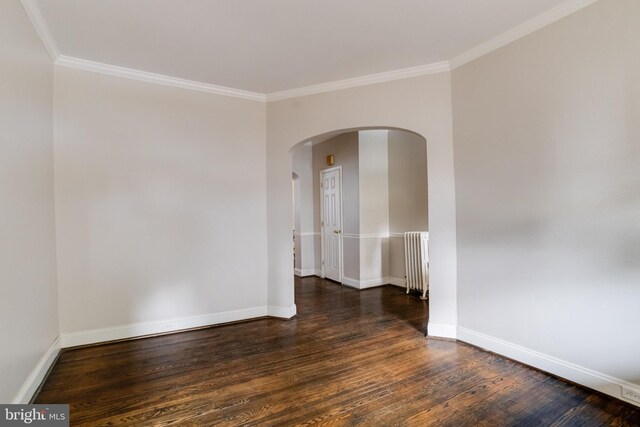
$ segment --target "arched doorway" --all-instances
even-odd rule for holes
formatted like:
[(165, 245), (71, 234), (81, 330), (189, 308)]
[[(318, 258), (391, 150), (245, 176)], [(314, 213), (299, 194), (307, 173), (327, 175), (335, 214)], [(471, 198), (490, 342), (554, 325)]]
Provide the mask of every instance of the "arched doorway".
[(291, 245), (291, 173), (292, 149), (314, 137), (323, 137), (333, 133), (356, 129), (384, 128), (409, 130), (424, 137), (428, 142), (430, 262), (429, 335), (456, 338), (457, 316), (455, 182), (453, 159), (453, 144), (451, 106), (451, 77), (449, 73), (432, 74), (317, 94), (303, 95), (274, 101), (267, 103), (267, 197), (268, 313), (273, 316), (288, 318), (296, 314), (293, 283)]
[[(367, 127), (332, 131), (300, 142), (291, 150), (292, 170), (296, 177), (296, 190), (293, 198), (296, 227), (296, 277), (314, 275), (329, 278), (351, 288), (362, 289), (389, 284), (405, 287), (404, 231), (428, 231), (428, 187), (426, 139), (417, 133), (397, 128)], [(333, 216), (323, 198), (322, 177), (324, 173), (334, 174), (338, 171), (342, 185), (338, 193), (345, 198), (337, 203), (343, 209)], [(342, 226), (325, 233), (327, 226), (325, 218), (343, 217)], [(307, 265), (302, 275), (297, 256), (316, 263)], [(337, 248), (340, 258), (334, 267)], [(338, 268), (340, 274), (331, 274)], [(300, 212), (307, 217), (300, 218)]]

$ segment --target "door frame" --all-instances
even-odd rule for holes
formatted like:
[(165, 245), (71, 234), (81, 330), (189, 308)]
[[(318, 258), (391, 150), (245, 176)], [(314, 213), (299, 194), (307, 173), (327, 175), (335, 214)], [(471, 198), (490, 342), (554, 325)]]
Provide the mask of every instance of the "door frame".
[(343, 197), (343, 180), (342, 165), (324, 169), (320, 171), (320, 217), (321, 259), (321, 277), (325, 279), (325, 255), (324, 248), (325, 244), (324, 231), (324, 196), (323, 177), (325, 173), (329, 172), (338, 171), (340, 179), (339, 186), (340, 212), (341, 231), (339, 235), (339, 249), (340, 253), (339, 260), (340, 264), (339, 269), (339, 283), (341, 284), (344, 277), (344, 256), (343, 245), (344, 223), (344, 217), (343, 212), (344, 208)]

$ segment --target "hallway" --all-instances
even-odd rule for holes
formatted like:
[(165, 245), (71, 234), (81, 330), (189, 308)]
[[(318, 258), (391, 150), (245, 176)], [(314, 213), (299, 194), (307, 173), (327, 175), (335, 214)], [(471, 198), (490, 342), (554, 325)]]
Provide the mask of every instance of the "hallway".
[(424, 338), (427, 316), (427, 304), (416, 296), (407, 296), (401, 288), (386, 286), (359, 291), (317, 278), (296, 279), (296, 301), (299, 315), (290, 321), (264, 319), (149, 338), (75, 349), (64, 350), (37, 398), (36, 403), (70, 403), (72, 425), (224, 425), (293, 425), (304, 424), (335, 425), (567, 425), (640, 425), (640, 410), (582, 388), (567, 384), (537, 371), (467, 345)]

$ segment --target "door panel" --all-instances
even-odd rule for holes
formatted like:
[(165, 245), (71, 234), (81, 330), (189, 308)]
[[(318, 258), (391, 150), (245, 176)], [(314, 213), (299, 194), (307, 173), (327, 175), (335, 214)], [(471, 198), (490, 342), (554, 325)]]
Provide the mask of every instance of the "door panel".
[(341, 245), (342, 227), (341, 222), (342, 218), (341, 205), (342, 200), (341, 189), (341, 173), (340, 169), (332, 169), (322, 172), (322, 185), (321, 189), (322, 201), (322, 222), (324, 274), (325, 277), (336, 281), (341, 282), (342, 244)]

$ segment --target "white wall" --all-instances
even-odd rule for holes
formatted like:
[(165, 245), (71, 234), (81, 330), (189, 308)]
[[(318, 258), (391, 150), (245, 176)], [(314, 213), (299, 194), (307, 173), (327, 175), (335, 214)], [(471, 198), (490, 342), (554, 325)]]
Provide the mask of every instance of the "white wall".
[[(55, 177), (61, 330), (63, 334), (138, 323), (205, 315), (203, 322), (214, 323), (213, 319), (225, 320), (266, 314), (267, 295), (265, 151), (265, 107), (262, 103), (150, 84), (93, 73), (57, 67), (55, 78)], [(288, 271), (291, 276), (291, 167), (289, 162), (286, 178)], [(170, 329), (180, 322), (162, 326)], [(232, 312), (226, 318), (218, 314)]]
[(307, 276), (316, 274), (316, 260), (314, 224), (314, 198), (313, 185), (318, 180), (314, 178), (312, 159), (312, 147), (308, 145), (303, 145), (293, 152), (293, 171), (298, 177), (296, 181), (296, 192), (298, 196), (296, 203), (298, 214), (296, 229), (296, 269), (295, 274), (301, 276)]
[[(0, 271), (2, 275), (2, 294), (0, 304), (0, 402), (4, 403), (28, 401), (35, 390), (31, 388), (21, 388), (34, 368), (52, 345), (58, 334), (54, 213), (52, 122), (53, 84), (53, 67), (50, 59), (28, 18), (18, 1), (1, 1), (0, 6), (0, 113), (0, 232)], [(37, 386), (41, 376), (30, 385)]]
[(389, 181), (388, 158), (388, 130), (364, 130), (358, 132), (359, 140), (359, 178), (360, 228), (359, 232), (360, 248), (360, 287), (372, 286), (384, 284), (388, 281), (388, 267), (389, 255), (388, 251), (389, 239)]
[(290, 227), (291, 223), (291, 147), (312, 137), (337, 130), (363, 128), (378, 126), (383, 127), (409, 129), (425, 137), (428, 141), (429, 213), (431, 250), (430, 334), (451, 336), (455, 335), (456, 315), (456, 258), (455, 203), (451, 111), (451, 90), (449, 73), (435, 74), (273, 102), (267, 105), (267, 147), (269, 304), (293, 308), (293, 279), (291, 273)]
[(403, 233), (407, 231), (428, 231), (428, 194), (426, 141), (418, 135), (402, 131), (390, 130), (388, 136), (389, 202), (389, 275), (395, 283), (401, 283), (405, 276), (404, 243)]
[[(476, 339), (540, 363), (541, 358), (514, 345), (591, 370), (588, 375), (547, 358), (547, 371), (559, 366), (584, 377), (576, 380), (620, 397), (620, 386), (610, 387), (604, 383), (615, 379), (640, 386), (640, 335), (637, 329), (640, 298), (640, 78), (640, 2), (633, 0), (610, 0), (598, 2), (516, 42), (453, 71), (454, 126), (458, 245), (459, 322), (466, 339)], [(437, 220), (431, 215), (432, 231)]]

